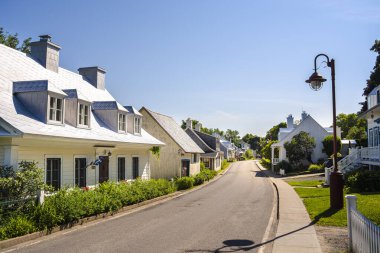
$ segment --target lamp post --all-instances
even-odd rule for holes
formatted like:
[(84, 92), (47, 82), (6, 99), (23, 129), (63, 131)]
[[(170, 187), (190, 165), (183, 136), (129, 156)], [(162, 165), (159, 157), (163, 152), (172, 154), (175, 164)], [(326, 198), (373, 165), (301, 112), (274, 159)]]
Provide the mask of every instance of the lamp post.
[(332, 93), (333, 111), (333, 163), (334, 169), (330, 176), (330, 207), (333, 209), (339, 209), (343, 208), (343, 174), (338, 171), (337, 156), (337, 142), (336, 119), (336, 110), (335, 87), (335, 60), (333, 59), (330, 60), (326, 54), (318, 54), (314, 60), (314, 72), (306, 82), (310, 84), (310, 88), (316, 91), (322, 88), (323, 83), (327, 80), (317, 73), (317, 59), (321, 56), (326, 58), (327, 66), (331, 68)]

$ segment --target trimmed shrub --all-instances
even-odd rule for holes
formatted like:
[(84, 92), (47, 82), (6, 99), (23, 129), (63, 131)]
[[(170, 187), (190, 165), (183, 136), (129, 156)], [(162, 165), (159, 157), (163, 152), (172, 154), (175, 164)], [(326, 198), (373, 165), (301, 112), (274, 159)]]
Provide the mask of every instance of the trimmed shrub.
[(19, 236), (34, 232), (37, 230), (36, 225), (35, 227), (34, 223), (24, 216), (16, 216), (9, 219), (5, 227), (0, 228), (0, 239), (2, 240)]
[(176, 180), (177, 189), (179, 190), (183, 190), (191, 188), (195, 185), (194, 184), (195, 181), (193, 177), (181, 177)]
[(358, 170), (353, 172), (346, 175), (344, 176), (346, 177), (345, 184), (346, 187), (349, 192), (375, 192), (380, 191), (380, 170), (371, 170), (373, 171), (361, 169), (363, 170)]
[(284, 160), (281, 161), (275, 166), (274, 167), (275, 172), (279, 172), (280, 168), (281, 169), (285, 170), (285, 173), (288, 173), (293, 171), (293, 168), (290, 163)]
[(314, 173), (324, 172), (324, 168), (323, 164), (310, 164), (308, 168), (308, 171)]
[(204, 183), (204, 182), (208, 180), (207, 179), (206, 175), (202, 173), (198, 173), (195, 177), (194, 175), (194, 186), (200, 185)]

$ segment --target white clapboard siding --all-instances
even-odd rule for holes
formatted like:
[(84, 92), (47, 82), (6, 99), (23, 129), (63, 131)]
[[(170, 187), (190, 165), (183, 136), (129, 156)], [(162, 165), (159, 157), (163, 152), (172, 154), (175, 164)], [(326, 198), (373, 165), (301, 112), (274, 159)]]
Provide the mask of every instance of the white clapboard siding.
[(0, 148), (0, 166), (4, 165), (4, 149), (1, 145)]
[[(61, 158), (61, 186), (73, 186), (74, 182), (74, 161), (75, 157), (85, 157), (88, 164), (96, 159), (95, 156), (94, 148), (62, 149), (53, 148), (47, 149), (31, 147), (19, 147), (18, 161), (33, 161), (37, 162), (39, 167), (45, 169), (45, 159), (49, 157), (54, 157)], [(110, 181), (117, 181), (118, 177), (118, 166), (117, 162), (120, 155), (126, 158), (126, 179), (132, 179), (132, 157), (135, 156), (139, 157), (139, 176), (145, 179), (151, 177), (146, 173), (149, 173), (149, 154), (147, 150), (138, 151), (118, 149), (114, 149), (111, 151), (112, 155), (109, 159), (109, 177)], [(95, 185), (95, 180), (98, 181), (98, 168), (93, 169), (93, 166), (88, 166), (86, 172), (87, 185)], [(105, 155), (99, 153), (96, 155)]]

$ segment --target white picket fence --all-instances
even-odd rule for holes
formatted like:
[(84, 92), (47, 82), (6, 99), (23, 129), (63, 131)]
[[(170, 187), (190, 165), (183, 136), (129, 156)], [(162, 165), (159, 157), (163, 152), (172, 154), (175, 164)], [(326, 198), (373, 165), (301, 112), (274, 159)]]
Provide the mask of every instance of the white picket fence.
[(350, 252), (359, 253), (380, 253), (380, 227), (372, 222), (357, 210), (356, 205), (357, 201), (357, 197), (353, 195), (346, 195), (347, 209), (348, 230), (349, 238), (349, 248)]

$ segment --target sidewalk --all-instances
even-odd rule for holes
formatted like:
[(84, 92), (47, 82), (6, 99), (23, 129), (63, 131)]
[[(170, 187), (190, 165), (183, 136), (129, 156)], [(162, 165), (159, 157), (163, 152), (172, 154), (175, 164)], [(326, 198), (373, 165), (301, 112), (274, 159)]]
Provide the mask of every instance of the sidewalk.
[[(311, 221), (302, 201), (292, 187), (281, 179), (270, 176), (270, 172), (266, 171), (278, 188), (279, 196), (279, 217), (277, 231), (273, 244), (272, 253), (292, 253), (296, 252), (301, 253), (322, 253), (321, 249), (314, 226), (311, 223)], [(257, 162), (258, 166), (262, 169), (265, 170), (261, 165)]]

